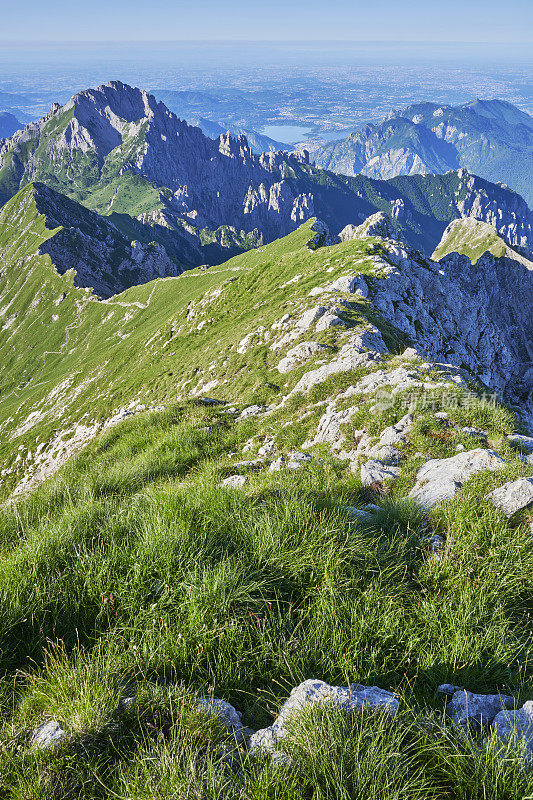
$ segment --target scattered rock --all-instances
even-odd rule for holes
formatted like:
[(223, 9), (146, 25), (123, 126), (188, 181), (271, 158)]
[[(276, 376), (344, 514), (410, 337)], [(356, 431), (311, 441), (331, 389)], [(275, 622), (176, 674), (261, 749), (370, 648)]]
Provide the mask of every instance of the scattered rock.
[(478, 429), (474, 427), (461, 427), (461, 431), (466, 434), (477, 438), (488, 439), (488, 432)]
[(525, 753), (529, 758), (533, 750), (533, 701), (529, 700), (520, 709), (511, 711), (507, 710), (501, 711), (494, 716), (492, 727), (498, 737), (506, 743), (513, 745), (521, 745), (524, 749)]
[(377, 445), (367, 452), (367, 455), (376, 460), (381, 462), (386, 465), (391, 465), (396, 466), (400, 463), (401, 457), (400, 452), (395, 448), (390, 445), (381, 447)]
[(277, 740), (281, 739), (287, 735), (286, 722), (304, 708), (316, 703), (331, 703), (349, 713), (371, 710), (379, 711), (390, 717), (394, 716), (398, 710), (399, 700), (395, 694), (377, 687), (368, 687), (354, 683), (347, 687), (331, 686), (322, 681), (310, 679), (303, 682), (292, 690), (289, 697), (282, 707), (274, 723), (267, 728), (258, 731), (250, 738), (250, 750), (272, 754)]
[(311, 462), (313, 460), (313, 456), (310, 454), (298, 451), (291, 451), (288, 455), (290, 460), (298, 462), (304, 464)]
[(349, 342), (342, 347), (337, 357), (328, 363), (303, 375), (290, 394), (309, 391), (313, 386), (326, 380), (333, 375), (341, 372), (345, 372), (381, 360), (382, 354), (389, 352), (378, 329), (373, 327), (351, 333)]
[(496, 507), (502, 511), (505, 516), (510, 517), (515, 513), (533, 504), (533, 478), (521, 478), (514, 481), (509, 482), (491, 492), (487, 497)]
[(418, 470), (416, 484), (408, 495), (417, 500), (422, 507), (430, 508), (437, 504), (453, 498), (468, 479), (474, 474), (487, 470), (493, 471), (503, 469), (506, 464), (505, 460), (492, 450), (480, 449), (473, 449), (445, 459), (431, 459)]
[(245, 408), (239, 415), (238, 419), (241, 420), (253, 417), (263, 413), (268, 409), (264, 406), (257, 405), (253, 405)]
[[(124, 697), (119, 700), (117, 707), (117, 713), (122, 714), (126, 712), (131, 709), (134, 705), (136, 701), (136, 697)], [(157, 587), (159, 590), (158, 594), (160, 594), (163, 586), (163, 584), (160, 584), (160, 587)]]
[(400, 468), (390, 465), (377, 460), (371, 460), (361, 466), (360, 471), (362, 484), (367, 487), (374, 484), (397, 479), (400, 474)]
[(533, 437), (526, 436), (517, 434), (512, 435), (508, 436), (508, 440), (512, 443), (520, 446), (532, 452), (533, 454)]
[(314, 251), (322, 247), (330, 246), (334, 244), (338, 241), (338, 237), (332, 237), (328, 227), (322, 220), (316, 219), (313, 223), (311, 228), (316, 234), (308, 241), (306, 246), (309, 250)]
[(360, 274), (348, 275), (340, 277), (326, 286), (326, 291), (340, 292), (344, 292), (352, 294), (356, 294), (362, 297), (368, 297), (369, 293), (368, 286), (363, 277)]
[(371, 518), (371, 514), (368, 510), (364, 509), (360, 509), (352, 506), (336, 506), (334, 510), (349, 517), (351, 519), (355, 521), (367, 520)]
[(505, 695), (490, 695), (476, 694), (462, 689), (454, 693), (452, 699), (446, 707), (446, 711), (457, 725), (464, 728), (471, 726), (478, 729), (483, 725), (489, 725), (494, 719), (498, 713), (505, 709), (513, 709), (517, 703), (513, 697)]
[(49, 749), (57, 745), (67, 734), (62, 722), (54, 720), (39, 725), (33, 732), (31, 736), (31, 742), (33, 746), (42, 749)]
[(315, 324), (322, 316), (328, 312), (328, 308), (321, 305), (317, 305), (305, 311), (296, 322), (296, 327), (302, 332), (309, 330), (313, 324)]
[(263, 445), (258, 449), (258, 456), (267, 456), (272, 454), (275, 449), (275, 442), (273, 438), (269, 440), (265, 441)]
[(325, 330), (329, 328), (342, 325), (346, 327), (346, 323), (339, 317), (333, 313), (328, 313), (321, 317), (321, 318), (317, 323), (315, 328), (317, 332)]
[(366, 449), (367, 456), (375, 460), (380, 461), (387, 465), (397, 465), (400, 460), (400, 454), (396, 447), (407, 442), (405, 433), (409, 431), (413, 422), (413, 417), (410, 413), (405, 415), (395, 424), (385, 429), (381, 434), (378, 443), (370, 449)]
[(221, 484), (223, 487), (238, 488), (243, 488), (247, 480), (247, 476), (243, 475), (232, 475), (222, 480)]
[(451, 684), (442, 684), (437, 687), (437, 692), (451, 698), (457, 691), (461, 691), (463, 687), (457, 685)]
[(264, 461), (260, 459), (256, 459), (254, 460), (245, 460), (235, 463), (234, 467), (238, 469), (257, 470), (264, 466)]
[[(309, 443), (310, 445), (317, 444), (321, 442), (329, 442), (332, 446), (336, 445), (340, 446), (346, 437), (341, 431), (341, 426), (349, 422), (353, 415), (358, 411), (358, 407), (352, 407), (341, 411), (329, 410), (320, 418), (318, 425), (317, 433), (314, 439)], [(365, 431), (361, 431), (362, 436)]]
[(213, 716), (218, 718), (225, 728), (232, 731), (236, 729), (243, 729), (241, 714), (232, 705), (225, 701), (217, 698), (200, 698), (195, 705), (198, 711), (204, 712), (209, 716)]
[(306, 361), (313, 357), (318, 352), (328, 350), (327, 346), (314, 341), (303, 342), (288, 350), (286, 355), (279, 363), (277, 367), (278, 371), (283, 374), (287, 373), (301, 363)]

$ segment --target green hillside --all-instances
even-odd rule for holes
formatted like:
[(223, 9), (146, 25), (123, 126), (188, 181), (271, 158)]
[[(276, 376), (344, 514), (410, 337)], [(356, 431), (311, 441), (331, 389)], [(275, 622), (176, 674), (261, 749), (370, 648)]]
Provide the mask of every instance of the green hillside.
[(465, 255), (474, 263), (485, 253), (489, 252), (498, 258), (504, 256), (509, 249), (505, 242), (498, 235), (495, 229), (485, 223), (472, 219), (457, 220), (447, 228), (440, 243), (433, 253), (433, 258), (439, 260), (449, 253), (456, 252)]
[[(22, 444), (29, 451), (75, 422), (91, 423), (108, 418), (114, 410), (134, 401), (151, 405), (185, 396), (215, 375), (219, 382), (217, 397), (233, 402), (270, 402), (278, 398), (280, 376), (275, 368), (280, 356), (263, 345), (248, 355), (236, 352), (239, 341), (262, 325), (269, 326), (286, 312), (313, 304), (306, 297), (321, 271), (330, 268), (330, 249), (311, 252), (304, 245), (314, 236), (310, 222), (286, 238), (207, 270), (190, 270), (178, 278), (163, 279), (132, 289), (101, 303), (88, 291), (73, 287), (71, 275), (58, 276), (49, 256), (36, 254), (40, 244), (55, 233), (45, 229), (43, 218), (36, 210), (30, 185), (7, 204), (0, 214), (1, 247), (4, 266), (0, 287), (3, 328), (0, 337), (0, 355), (4, 368), (1, 375), (0, 425), (9, 423), (10, 435), (2, 438), (1, 457), (6, 464)], [(364, 257), (372, 242), (351, 242), (336, 246), (330, 279)], [(363, 304), (345, 311), (346, 318), (355, 321), (373, 316)], [(302, 370), (296, 370), (285, 378), (288, 389), (297, 382)], [(320, 339), (334, 346), (336, 334), (325, 330)], [(289, 283), (298, 274), (298, 282)]]
[[(311, 220), (289, 236), (215, 266), (132, 288), (105, 301), (73, 285), (73, 274), (58, 275), (51, 258), (37, 250), (61, 232), (47, 229), (30, 184), (0, 211), (0, 360), (0, 420), (3, 505), (0, 520), (0, 798), (8, 800), (154, 800), (158, 798), (242, 800), (522, 800), (533, 792), (533, 776), (516, 741), (502, 742), (489, 727), (465, 729), (451, 722), (439, 684), (448, 683), (480, 693), (511, 694), (521, 706), (533, 693), (531, 602), (531, 506), (507, 516), (486, 499), (490, 491), (533, 473), (512, 433), (523, 430), (517, 416), (462, 370), (419, 358), (408, 337), (382, 318), (363, 288), (376, 286), (391, 271), (382, 240), (372, 236), (317, 249)], [(287, 737), (276, 740), (274, 758), (246, 746), (252, 730), (227, 725), (200, 697), (229, 701), (253, 731), (270, 725), (293, 687), (310, 678), (345, 687), (354, 683), (397, 692), (398, 712), (393, 719), (373, 708), (347, 715), (335, 702), (311, 704), (287, 723)], [(428, 460), (487, 453), (497, 467), (473, 472), (450, 498), (427, 509), (412, 499), (418, 471)], [(332, 407), (339, 416), (337, 441), (352, 454), (365, 437), (374, 446), (403, 419), (405, 435), (392, 430), (400, 468), (394, 481), (364, 481), (362, 471), (326, 437), (314, 441), (322, 416)], [(58, 734), (52, 747), (39, 747), (41, 724)], [(314, 345), (289, 368), (281, 367), (294, 348)]]

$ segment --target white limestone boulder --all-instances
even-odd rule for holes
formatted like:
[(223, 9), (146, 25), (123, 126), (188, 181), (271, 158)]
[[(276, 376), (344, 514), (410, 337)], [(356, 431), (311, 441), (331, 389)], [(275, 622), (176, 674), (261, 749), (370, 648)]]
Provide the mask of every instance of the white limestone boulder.
[(277, 367), (278, 371), (283, 374), (287, 373), (303, 362), (307, 361), (319, 352), (328, 350), (326, 345), (313, 341), (303, 342), (288, 350), (286, 355), (279, 363)]
[(507, 483), (487, 495), (487, 499), (502, 512), (505, 516), (510, 517), (517, 512), (528, 507), (533, 504), (533, 478), (525, 478), (525, 477)]
[(378, 711), (391, 718), (397, 713), (399, 702), (397, 695), (393, 693), (375, 686), (369, 687), (354, 683), (347, 687), (329, 685), (323, 681), (310, 679), (295, 687), (281, 709), (273, 724), (267, 728), (258, 731), (250, 738), (250, 751), (273, 754), (276, 741), (285, 737), (288, 733), (286, 723), (304, 709), (318, 703), (330, 704), (349, 713), (355, 713), (365, 711)]
[(433, 459), (425, 463), (418, 471), (415, 485), (409, 494), (410, 497), (418, 501), (421, 506), (428, 509), (442, 502), (453, 499), (457, 493), (471, 476), (487, 470), (494, 471), (503, 469), (506, 464), (505, 460), (492, 450), (477, 448), (473, 450), (461, 452), (454, 456), (443, 459)]

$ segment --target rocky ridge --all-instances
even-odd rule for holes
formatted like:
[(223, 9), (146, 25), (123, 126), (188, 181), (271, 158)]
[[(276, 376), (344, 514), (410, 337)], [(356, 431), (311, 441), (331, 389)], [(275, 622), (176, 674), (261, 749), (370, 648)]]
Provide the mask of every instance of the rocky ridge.
[[(71, 569), (75, 587), (87, 562), (94, 574), (109, 546), (101, 531), (107, 523), (119, 545), (116, 555), (124, 584), (100, 567), (98, 587), (88, 597), (106, 621), (105, 643), (132, 603), (134, 617), (120, 635), (133, 636), (111, 674), (99, 646), (52, 660), (50, 673), (24, 685), (22, 727), (16, 715), (6, 745), (25, 759), (55, 765), (74, 752), (77, 773), (93, 751), (132, 761), (117, 745), (133, 736), (150, 747), (149, 763), (168, 772), (169, 762), (153, 756), (156, 741), (180, 740), (195, 787), (212, 764), (224, 791), (244, 798), (247, 779), (259, 773), (268, 786), (276, 769), (286, 783), (298, 769), (298, 739), (318, 717), (328, 733), (342, 719), (345, 731), (368, 730), (378, 742), (397, 725), (427, 741), (451, 741), (480, 756), (496, 751), (516, 772), (529, 763), (532, 747), (531, 702), (518, 691), (522, 665), (508, 662), (470, 681), (471, 663), (486, 662), (487, 638), (471, 635), (479, 644), (462, 676), (457, 674), (456, 660), (441, 655), (454, 636), (441, 635), (441, 619), (463, 579), (479, 615), (477, 575), (462, 574), (464, 563), (492, 574), (501, 549), (526, 560), (533, 502), (533, 440), (492, 394), (493, 386), (526, 409), (528, 320), (519, 336), (510, 314), (518, 292), (522, 300), (531, 276), (524, 259), (480, 255), (474, 268), (467, 256), (446, 255), (440, 263), (427, 259), (397, 239), (399, 229), (380, 213), (344, 232), (343, 241), (333, 245), (324, 224), (308, 224), (287, 239), (212, 269), (192, 271), (80, 307), (84, 295), (46, 262), (41, 239), (51, 234), (40, 215), (33, 219), (33, 242), (5, 266), (0, 286), (2, 334), (13, 350), (37, 321), (43, 339), (53, 327), (49, 311), (58, 312), (67, 335), (63, 353), (48, 366), (42, 343), (23, 378), (1, 396), (14, 398), (1, 420), (25, 477), (18, 483), (4, 512), (25, 508), (25, 495), (88, 444), (84, 470), (99, 456), (110, 465), (83, 484), (83, 470), (52, 483), (52, 502), (68, 501), (61, 536), (75, 535), (64, 548), (58, 536), (38, 548), (58, 559), (51, 585), (36, 591), (35, 553), (29, 560), (28, 595), (47, 598), (57, 585), (63, 603), (63, 573)], [(171, 683), (163, 668), (179, 662), (181, 676), (198, 658), (211, 678), (211, 654), (222, 657), (219, 639), (230, 643), (228, 673), (241, 657), (233, 686), (220, 671), (210, 693), (196, 676), (178, 691), (180, 702), (151, 706), (148, 682), (135, 680), (146, 658), (151, 677), (161, 663), (165, 692)], [(419, 614), (432, 605), (413, 642), (394, 632), (395, 614), (383, 614), (392, 596)], [(346, 614), (339, 667), (328, 662), (331, 635), (320, 630)], [(470, 533), (461, 529), (461, 513), (470, 525), (483, 515), (487, 544), (478, 533), (470, 563), (464, 557)], [(235, 578), (228, 565), (239, 538), (254, 545)], [(176, 411), (155, 404), (162, 375), (172, 371), (170, 392)], [(518, 613), (514, 591), (507, 610), (501, 610), (500, 575), (488, 617)], [(198, 534), (186, 548), (181, 537), (196, 520), (209, 546), (197, 557)], [(317, 562), (293, 563), (293, 554), (306, 535)], [(273, 575), (250, 590), (250, 576), (270, 557)], [(387, 566), (381, 594), (364, 594), (369, 578)], [(298, 658), (306, 644), (304, 625), (319, 622), (307, 637), (318, 643), (313, 658)], [(169, 631), (163, 661), (153, 660), (153, 640)], [(433, 661), (419, 663), (427, 629), (432, 629)], [(256, 678), (258, 661), (269, 666), (268, 702), (262, 696), (266, 680)], [(393, 637), (400, 639), (389, 673), (373, 658), (376, 651), (390, 664)], [(292, 528), (306, 485), (313, 502)], [(273, 628), (259, 659), (257, 635), (262, 625)], [(348, 657), (345, 642), (359, 624), (362, 636)], [(114, 468), (129, 440), (133, 446), (122, 474)], [(411, 702), (411, 685), (423, 685), (427, 702)], [(490, 303), (491, 280), (501, 293), (501, 309)], [(48, 686), (67, 674), (57, 702)], [(330, 569), (328, 555), (343, 547), (336, 572)], [(190, 453), (206, 448), (202, 474)], [(10, 546), (21, 561), (29, 536)], [(80, 423), (58, 432), (66, 411)], [(119, 407), (110, 405), (116, 395), (136, 399)], [(340, 751), (350, 744), (350, 732), (334, 742)], [(148, 525), (157, 525), (158, 538), (146, 543)], [(296, 615), (304, 603), (302, 617), (278, 617), (278, 608)], [(206, 495), (215, 499), (209, 512), (201, 503)], [(281, 505), (292, 492), (299, 506)], [(123, 588), (131, 579), (138, 601)], [(351, 612), (361, 594), (360, 618)], [(508, 632), (516, 638), (525, 617)], [(40, 626), (52, 617), (46, 604)], [(25, 612), (21, 630), (32, 632)], [(20, 277), (29, 297), (21, 302)], [(329, 613), (335, 599), (342, 614)], [(241, 656), (248, 636), (253, 648)], [(44, 382), (41, 402), (33, 399)]]
[(113, 215), (121, 226), (135, 226), (138, 220), (153, 226), (153, 238), (165, 247), (168, 253), (186, 266), (224, 261), (226, 255), (287, 234), (315, 215), (323, 219), (335, 236), (348, 224), (358, 224), (378, 210), (397, 222), (405, 241), (429, 254), (436, 247), (446, 225), (455, 218), (471, 216), (494, 225), (511, 247), (531, 248), (533, 240), (531, 214), (523, 198), (502, 186), (489, 183), (463, 170), (440, 176), (397, 178), (390, 181), (372, 180), (362, 175), (346, 178), (309, 166), (307, 153), (268, 152), (254, 155), (245, 136), (220, 135), (216, 141), (205, 136), (201, 130), (179, 119), (150, 94), (117, 81), (78, 93), (65, 106), (54, 105), (47, 115), (0, 143), (0, 201), (5, 201), (28, 182), (38, 180), (103, 214)]
[(478, 100), (457, 106), (419, 103), (391, 113), (382, 123), (366, 125), (342, 141), (324, 145), (312, 153), (317, 166), (351, 176), (360, 172), (374, 178), (388, 179), (401, 175), (440, 173), (462, 167), (491, 181), (503, 181), (522, 194), (530, 204), (533, 199), (530, 186), (533, 163), (533, 118), (509, 103), (498, 100)]

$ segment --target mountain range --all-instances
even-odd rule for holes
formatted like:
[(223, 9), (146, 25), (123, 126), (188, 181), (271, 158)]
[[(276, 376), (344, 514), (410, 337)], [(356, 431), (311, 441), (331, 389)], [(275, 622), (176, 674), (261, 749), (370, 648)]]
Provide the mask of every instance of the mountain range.
[(533, 203), (533, 193), (531, 177), (533, 173), (533, 118), (510, 103), (499, 100), (478, 100), (456, 106), (420, 103), (392, 112), (381, 124), (369, 124), (354, 132), (346, 139), (321, 146), (312, 153), (316, 166), (351, 176), (360, 173), (373, 178), (386, 179), (401, 175), (440, 173), (462, 167), (490, 181), (502, 181), (524, 196), (529, 204)]
[[(442, 175), (403, 176), (384, 181), (361, 175), (346, 177), (309, 165), (307, 153), (271, 152), (255, 155), (244, 136), (224, 134), (215, 140), (178, 118), (151, 95), (116, 81), (78, 93), (65, 106), (54, 105), (45, 117), (0, 142), (0, 202), (4, 203), (28, 182), (39, 182), (100, 215), (131, 241), (162, 246), (173, 263), (169, 275), (195, 265), (220, 263), (232, 255), (287, 234), (315, 215), (325, 222), (334, 238), (348, 225), (358, 225), (372, 213), (381, 212), (393, 219), (403, 239), (430, 256), (449, 222), (469, 215), (493, 225), (510, 246), (529, 252), (533, 245), (532, 214), (522, 197), (501, 185), (488, 182), (461, 169)], [(101, 291), (99, 277), (87, 284)], [(108, 285), (118, 286), (116, 277)]]
[(143, 91), (115, 83), (85, 91), (0, 143), (0, 664), (0, 798), (7, 800), (91, 800), (162, 797), (279, 800), (322, 798), (509, 800), (532, 797), (533, 693), (531, 582), (533, 567), (533, 238), (531, 213), (523, 197), (462, 167), (439, 175), (344, 176), (309, 165), (306, 154), (254, 153), (245, 136), (209, 138)]
[(24, 127), (24, 123), (20, 122), (15, 115), (9, 112), (0, 112), (0, 139), (10, 137), (17, 131)]

